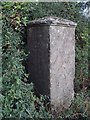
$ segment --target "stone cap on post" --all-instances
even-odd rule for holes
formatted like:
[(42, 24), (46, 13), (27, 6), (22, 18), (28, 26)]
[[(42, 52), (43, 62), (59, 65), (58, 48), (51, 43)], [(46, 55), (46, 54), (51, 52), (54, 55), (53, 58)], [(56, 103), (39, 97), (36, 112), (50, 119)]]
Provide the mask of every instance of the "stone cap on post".
[(33, 20), (28, 23), (28, 26), (32, 26), (41, 25), (49, 25), (47, 26), (55, 25), (64, 26), (71, 27), (69, 26), (73, 27), (71, 26), (76, 27), (77, 25), (75, 22), (65, 19), (59, 17), (49, 16), (51, 17), (46, 17), (40, 18), (36, 20)]

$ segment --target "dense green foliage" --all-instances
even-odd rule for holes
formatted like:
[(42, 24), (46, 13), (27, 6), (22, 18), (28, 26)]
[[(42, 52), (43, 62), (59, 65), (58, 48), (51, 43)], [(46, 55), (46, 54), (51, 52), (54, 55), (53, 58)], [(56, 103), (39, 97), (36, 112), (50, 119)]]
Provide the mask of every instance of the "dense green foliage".
[(4, 98), (3, 101), (3, 106), (2, 113), (3, 117), (29, 117), (34, 119), (35, 118), (43, 118), (47, 119), (51, 117), (45, 106), (43, 105), (44, 103), (42, 99), (44, 97), (38, 98), (36, 97), (33, 92), (32, 84), (28, 85), (24, 84), (26, 83), (21, 82), (21, 80), (26, 81), (28, 76), (25, 72), (25, 68), (22, 64), (23, 60), (27, 56), (25, 48), (26, 42), (26, 31), (25, 27), (29, 21), (38, 18), (45, 16), (52, 15), (59, 17), (63, 17), (63, 18), (72, 20), (78, 24), (76, 30), (76, 67), (75, 88), (75, 93), (76, 91), (74, 102), (73, 100), (72, 104), (69, 109), (64, 112), (58, 117), (61, 119), (69, 118), (74, 119), (72, 118), (78, 119), (78, 117), (84, 117), (89, 120), (90, 115), (89, 110), (90, 112), (90, 92), (89, 71), (88, 60), (90, 60), (89, 56), (88, 56), (90, 34), (90, 28), (89, 26), (90, 22), (90, 18), (88, 18), (83, 15), (83, 11), (84, 7), (90, 6), (90, 2), (84, 3), (32, 3), (12, 3), (14, 2), (9, 3), (5, 2), (7, 3), (2, 3), (2, 17), (3, 21), (2, 34), (3, 39), (2, 44), (3, 55), (2, 58), (3, 59), (2, 66), (2, 74), (3, 72), (2, 81), (3, 85), (2, 94)]
[[(22, 85), (25, 83), (21, 83), (21, 80), (25, 78), (23, 75), (27, 75), (24, 72), (24, 67), (22, 65), (22, 57), (24, 53), (24, 52), (21, 48), (22, 43), (20, 38), (20, 34), (16, 33), (13, 29), (9, 27), (4, 23), (3, 28), (3, 65), (2, 63), (3, 71), (3, 75), (2, 84), (3, 86), (2, 93), (4, 97), (3, 104), (3, 108), (2, 110), (3, 116), (7, 118), (8, 117), (20, 118), (22, 117), (26, 118), (28, 117), (33, 118), (37, 117), (35, 118), (41, 117), (41, 118), (45, 116), (48, 117), (48, 113), (46, 112), (44, 107), (42, 102), (41, 104), (41, 99), (39, 102), (39, 100), (33, 93), (31, 85)], [(41, 106), (35, 106), (35, 102), (39, 104)], [(37, 111), (36, 107), (38, 107), (39, 110)]]
[[(49, 118), (50, 116), (46, 110), (46, 109), (44, 106), (43, 97), (38, 98), (34, 95), (33, 91), (32, 84), (28, 85), (22, 82), (22, 80), (25, 81), (27, 80), (27, 76), (28, 76), (25, 72), (25, 68), (22, 64), (24, 59), (26, 56), (26, 54), (23, 47), (24, 47), (25, 44), (24, 44), (20, 31), (21, 30), (20, 28), (21, 22), (19, 17), (16, 17), (14, 22), (14, 18), (12, 19), (13, 16), (17, 14), (18, 4), (15, 6), (13, 7), (16, 7), (13, 12), (10, 10), (13, 6), (13, 4), (12, 3), (8, 3), (3, 5), (2, 13), (3, 17), (2, 34), (3, 41), (2, 42), (2, 48), (3, 52), (2, 61), (2, 78), (2, 94), (4, 98), (3, 100), (2, 107), (2, 116), (5, 118), (18, 118), (16, 119), (23, 118), (33, 118), (31, 119), (40, 118)], [(11, 20), (10, 18), (11, 16)], [(19, 22), (20, 20), (20, 24)]]

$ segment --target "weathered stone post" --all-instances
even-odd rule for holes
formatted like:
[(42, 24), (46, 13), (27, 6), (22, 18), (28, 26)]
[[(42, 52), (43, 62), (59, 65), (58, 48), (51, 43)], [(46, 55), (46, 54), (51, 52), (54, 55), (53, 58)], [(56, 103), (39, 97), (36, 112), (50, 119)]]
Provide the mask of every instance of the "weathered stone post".
[(75, 29), (76, 23), (73, 22), (65, 19), (54, 17), (47, 17), (32, 21), (28, 24), (27, 42), (28, 40), (28, 50), (30, 51), (30, 55), (28, 61), (28, 70), (30, 73), (30, 81), (33, 81), (37, 90), (40, 94), (46, 95), (50, 97), (52, 108), (57, 109), (55, 110), (60, 109), (63, 107), (67, 107), (69, 106), (74, 95), (74, 87), (73, 83), (75, 74)]

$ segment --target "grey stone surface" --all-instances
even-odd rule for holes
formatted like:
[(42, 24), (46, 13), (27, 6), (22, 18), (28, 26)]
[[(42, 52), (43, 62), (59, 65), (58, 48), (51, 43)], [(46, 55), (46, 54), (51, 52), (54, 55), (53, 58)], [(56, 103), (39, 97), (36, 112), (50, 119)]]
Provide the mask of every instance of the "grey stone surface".
[(50, 93), (50, 86), (49, 88), (50, 83), (50, 79), (49, 66), (50, 66), (49, 63), (50, 65), (49, 59), (50, 61), (49, 46), (49, 27), (47, 26), (42, 27), (38, 26), (36, 27), (30, 27), (28, 31), (28, 39), (27, 37), (28, 43), (28, 49), (30, 52), (30, 54), (28, 60), (28, 70), (30, 74), (29, 81), (30, 81), (34, 82), (36, 91), (41, 94), (46, 95), (48, 95), (49, 97)]
[(49, 96), (51, 101), (52, 109), (60, 111), (63, 107), (67, 108), (70, 105), (74, 95), (74, 87), (73, 82), (75, 74), (75, 29), (76, 23), (75, 23), (71, 21), (60, 18), (54, 17), (46, 17), (38, 20), (31, 21), (28, 25), (28, 39), (27, 37), (28, 45), (28, 50), (30, 51), (30, 55), (28, 61), (28, 70), (30, 74), (30, 81), (33, 81), (38, 92), (38, 93)]
[(55, 25), (53, 26), (58, 25), (71, 26), (76, 26), (77, 24), (69, 20), (67, 20), (65, 19), (52, 16), (48, 17), (46, 17), (34, 20), (29, 22), (30, 27), (32, 24), (33, 26), (36, 25)]
[(72, 98), (73, 100), (74, 92), (74, 87), (73, 82), (75, 74), (75, 38), (74, 40), (75, 34), (75, 28), (69, 27), (65, 28), (67, 27), (54, 26), (50, 26), (50, 82), (51, 86), (50, 87), (50, 93), (52, 106), (53, 104), (55, 109), (66, 107), (66, 108), (70, 105)]

